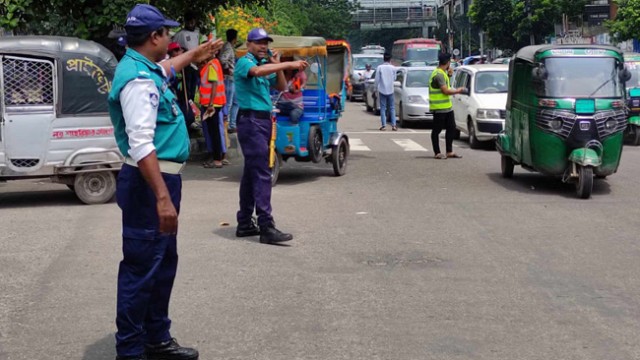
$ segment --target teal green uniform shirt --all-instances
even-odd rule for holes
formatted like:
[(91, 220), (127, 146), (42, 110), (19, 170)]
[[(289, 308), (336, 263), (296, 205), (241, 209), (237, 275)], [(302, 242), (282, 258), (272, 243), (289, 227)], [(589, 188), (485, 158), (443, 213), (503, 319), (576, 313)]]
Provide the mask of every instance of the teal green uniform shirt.
[(245, 110), (264, 111), (271, 112), (273, 107), (270, 95), (270, 88), (275, 86), (277, 82), (277, 78), (275, 73), (265, 77), (255, 77), (250, 75), (249, 70), (253, 67), (258, 65), (258, 60), (251, 54), (249, 53), (239, 59), (234, 69), (234, 77), (239, 110)]
[(184, 162), (188, 159), (190, 144), (184, 117), (176, 101), (176, 97), (169, 87), (167, 80), (158, 64), (152, 62), (133, 49), (128, 49), (116, 69), (111, 92), (108, 97), (109, 112), (114, 128), (114, 133), (118, 147), (124, 156), (128, 156), (130, 148), (122, 107), (120, 101), (120, 93), (129, 82), (136, 79), (150, 79), (154, 81), (160, 95), (157, 102), (158, 110), (153, 142), (158, 159), (176, 162)]

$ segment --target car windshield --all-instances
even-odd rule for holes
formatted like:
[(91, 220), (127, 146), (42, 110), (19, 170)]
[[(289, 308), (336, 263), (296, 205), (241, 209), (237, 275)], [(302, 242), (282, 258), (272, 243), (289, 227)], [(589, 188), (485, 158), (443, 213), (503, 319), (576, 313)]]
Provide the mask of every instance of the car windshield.
[(475, 92), (480, 94), (487, 93), (506, 93), (508, 90), (508, 71), (481, 71), (476, 74), (475, 88)]
[(616, 59), (611, 57), (589, 58), (568, 57), (564, 58), (549, 58), (545, 60), (545, 67), (547, 71), (547, 78), (544, 82), (544, 90), (542, 95), (550, 97), (618, 97), (622, 96), (624, 90), (618, 78), (618, 73), (616, 65)]
[(428, 84), (432, 71), (426, 70), (414, 70), (412, 71), (408, 71), (406, 77), (406, 87), (411, 88), (428, 88), (429, 86)]
[(426, 62), (431, 63), (438, 60), (438, 55), (440, 51), (438, 48), (408, 48), (407, 53), (406, 60), (421, 60)]
[(371, 64), (373, 69), (377, 68), (377, 66), (383, 63), (383, 58), (381, 57), (358, 57), (354, 58), (353, 66), (355, 70), (363, 70), (366, 68), (366, 64)]
[(627, 62), (626, 65), (632, 75), (630, 80), (626, 82), (626, 87), (629, 88), (640, 88), (640, 61), (636, 61), (632, 62)]

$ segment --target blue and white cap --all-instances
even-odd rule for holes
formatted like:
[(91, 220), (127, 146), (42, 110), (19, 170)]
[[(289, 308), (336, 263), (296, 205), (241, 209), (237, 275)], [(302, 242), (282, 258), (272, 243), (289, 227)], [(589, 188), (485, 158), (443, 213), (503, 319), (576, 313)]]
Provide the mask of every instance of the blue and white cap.
[(265, 39), (269, 41), (269, 42), (273, 42), (274, 41), (263, 28), (253, 28), (249, 33), (247, 37), (247, 41), (251, 42), (260, 41)]
[(126, 33), (141, 34), (157, 30), (162, 27), (176, 27), (180, 25), (178, 22), (168, 19), (154, 6), (146, 4), (138, 4), (128, 13), (125, 25)]

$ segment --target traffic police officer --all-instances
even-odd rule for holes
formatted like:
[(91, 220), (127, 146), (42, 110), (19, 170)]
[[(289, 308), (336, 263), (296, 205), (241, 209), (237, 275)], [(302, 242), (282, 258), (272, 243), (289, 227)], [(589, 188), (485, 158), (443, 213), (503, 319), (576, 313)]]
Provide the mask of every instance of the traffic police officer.
[[(444, 53), (440, 53), (439, 58), (439, 66), (432, 73), (429, 82), (429, 95), (430, 109), (434, 114), (434, 121), (431, 138), (433, 148), (436, 159), (456, 158), (460, 158), (461, 156), (453, 152), (453, 141), (456, 128), (454, 115), (450, 96), (465, 92), (465, 88), (451, 89), (448, 71), (449, 71), (451, 59), (450, 54)], [(439, 139), (439, 134), (444, 129), (446, 129), (445, 141), (447, 154), (445, 155), (440, 152)]]
[(168, 28), (178, 26), (177, 22), (168, 19), (155, 7), (139, 3), (128, 14), (125, 26), (129, 48), (117, 68), (108, 100), (110, 113), (118, 146), (126, 158), (118, 177), (117, 200), (122, 213), (123, 259), (120, 264), (118, 278), (116, 351), (118, 359), (198, 359), (198, 352), (194, 349), (182, 347), (171, 337), (168, 307), (178, 261), (176, 242), (181, 191), (181, 170), (189, 155), (189, 141), (183, 115), (168, 84), (166, 73), (181, 70), (190, 63), (207, 59), (223, 45), (221, 41), (206, 43), (191, 51), (160, 64), (155, 63), (165, 58), (170, 40)]
[[(250, 31), (247, 38), (247, 55), (239, 59), (235, 67), (234, 74), (239, 111), (237, 122), (238, 139), (245, 159), (239, 194), (240, 200), (240, 209), (237, 213), (238, 226), (236, 232), (237, 237), (260, 235), (260, 242), (270, 244), (290, 241), (294, 236), (277, 230), (271, 213), (271, 171), (269, 167), (269, 144), (271, 137), (272, 126), (271, 119), (272, 103), (269, 91), (272, 86), (279, 91), (285, 91), (287, 84), (283, 70), (296, 70), (304, 71), (308, 66), (308, 62), (302, 61), (280, 62), (278, 54), (273, 55), (267, 47), (273, 40), (264, 29), (256, 28)], [(254, 209), (258, 218), (257, 227), (252, 217)]]

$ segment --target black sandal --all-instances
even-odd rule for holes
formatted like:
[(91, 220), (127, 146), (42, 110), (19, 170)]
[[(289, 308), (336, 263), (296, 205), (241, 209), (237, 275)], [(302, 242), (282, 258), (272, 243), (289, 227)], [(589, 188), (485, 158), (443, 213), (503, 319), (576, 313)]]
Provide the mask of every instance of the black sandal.
[(387, 129), (385, 128), (387, 127), (383, 126), (379, 128), (380, 131), (384, 131)]

